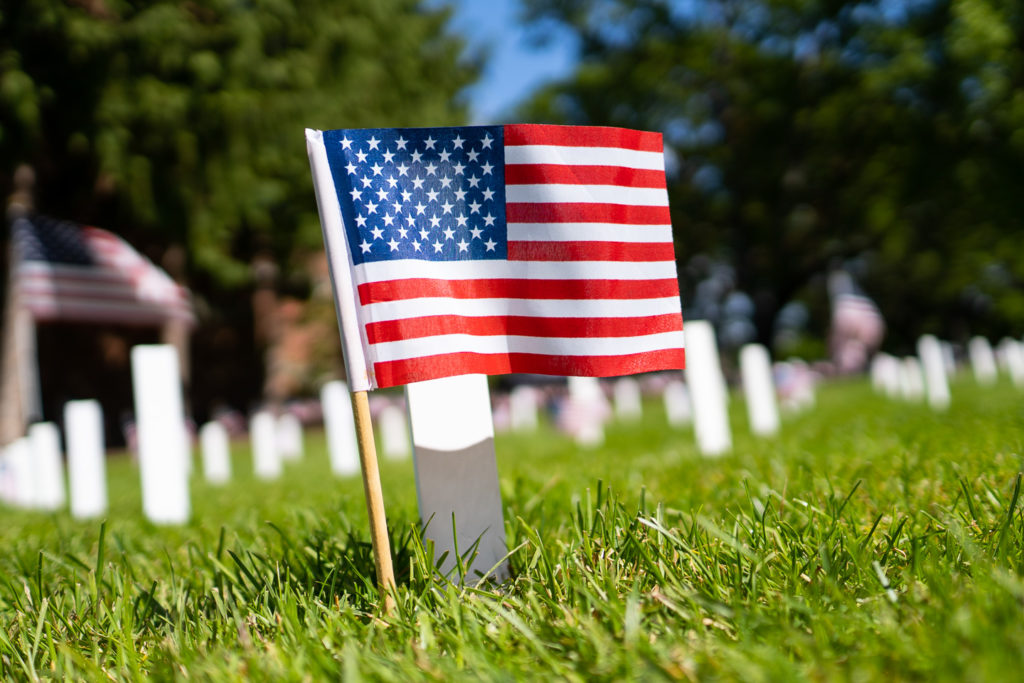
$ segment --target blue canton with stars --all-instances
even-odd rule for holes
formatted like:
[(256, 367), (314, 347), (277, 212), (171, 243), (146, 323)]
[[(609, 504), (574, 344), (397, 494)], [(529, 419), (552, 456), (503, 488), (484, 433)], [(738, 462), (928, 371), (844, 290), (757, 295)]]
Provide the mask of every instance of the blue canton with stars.
[(499, 126), (475, 126), (471, 127), (392, 129), (348, 129), (324, 131), (323, 137), (345, 225), (350, 251), (354, 263), (407, 259), (438, 261), (501, 259), (507, 258), (507, 229), (505, 221), (505, 198), (503, 128)]

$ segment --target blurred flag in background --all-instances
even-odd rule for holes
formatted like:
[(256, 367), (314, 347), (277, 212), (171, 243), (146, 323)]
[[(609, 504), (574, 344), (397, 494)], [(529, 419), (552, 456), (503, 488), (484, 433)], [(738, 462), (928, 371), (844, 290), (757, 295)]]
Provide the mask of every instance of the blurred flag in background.
[(37, 216), (17, 218), (12, 225), (13, 271), (19, 306), (29, 311), (35, 320), (133, 325), (157, 325), (176, 318), (192, 321), (193, 315), (188, 291), (119, 237), (103, 229)]
[(832, 358), (838, 371), (845, 374), (861, 371), (866, 368), (871, 356), (880, 346), (885, 333), (885, 322), (876, 304), (860, 290), (849, 273), (841, 269), (830, 274), (828, 284), (832, 307), (832, 315), (829, 341)]

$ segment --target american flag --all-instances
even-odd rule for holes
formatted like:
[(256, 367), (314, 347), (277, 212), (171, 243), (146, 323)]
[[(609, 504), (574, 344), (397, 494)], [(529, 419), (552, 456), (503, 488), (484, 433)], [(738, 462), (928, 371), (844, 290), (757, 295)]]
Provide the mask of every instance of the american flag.
[(833, 358), (840, 372), (846, 373), (859, 372), (866, 367), (872, 353), (880, 347), (885, 333), (885, 324), (883, 316), (874, 301), (862, 293), (850, 274), (840, 269), (830, 274), (828, 286), (832, 302), (832, 317), (830, 335), (830, 342)]
[(170, 277), (117, 236), (105, 230), (36, 215), (30, 218), (17, 218), (12, 225), (14, 272), (19, 302), (37, 321), (58, 321), (139, 325), (157, 325), (175, 318), (193, 319), (188, 291), (174, 282)]
[(346, 309), (353, 312), (360, 344), (345, 343), (352, 390), (398, 385), (457, 374), (533, 373), (575, 376), (608, 376), (684, 367), (684, 347), (681, 311), (660, 134), (612, 128), (531, 125), (307, 131), (326, 241), (330, 255), (343, 329)]

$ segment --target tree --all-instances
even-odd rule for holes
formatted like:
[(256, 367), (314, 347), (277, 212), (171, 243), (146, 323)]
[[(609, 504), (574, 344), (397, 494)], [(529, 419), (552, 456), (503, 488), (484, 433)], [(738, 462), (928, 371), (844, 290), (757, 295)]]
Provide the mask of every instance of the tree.
[(216, 0), (204, 3), (153, 0), (149, 2), (26, 0), (5, 5), (0, 19), (0, 176), (6, 184), (17, 162), (32, 163), (39, 175), (39, 204), (51, 213), (104, 223), (145, 243), (186, 245), (194, 268), (229, 284), (245, 282), (251, 252), (265, 248), (284, 258), (297, 249), (318, 247), (320, 240), (301, 128), (404, 125), (433, 125), (460, 122), (465, 114), (455, 95), (474, 77), (474, 66), (460, 61), (461, 42), (445, 33), (446, 11), (424, 9), (414, 0), (347, 1), (315, 0)]
[(752, 295), (759, 339), (770, 343), (779, 309), (798, 297), (821, 309), (825, 304), (823, 276), (830, 267), (853, 260), (860, 264), (865, 285), (889, 315), (894, 345), (906, 345), (924, 330), (963, 337), (968, 330), (1003, 333), (1024, 327), (1024, 303), (1019, 286), (1024, 270), (1017, 242), (1024, 231), (1019, 206), (1024, 70), (1020, 40), (1022, 15), (1017, 5), (997, 0), (960, 0), (908, 3), (765, 0), (722, 0), (689, 6), (655, 0), (533, 0), (528, 17), (535, 23), (554, 21), (577, 32), (582, 58), (575, 77), (536, 96), (527, 111), (533, 118), (664, 130), (670, 158), (670, 191), (678, 249), (684, 272), (694, 254), (708, 254), (733, 265), (739, 289)]
[(478, 65), (462, 57), (463, 43), (446, 30), (447, 10), (413, 0), (216, 0), (201, 2), (176, 0), (15, 0), (0, 7), (0, 189), (6, 197), (16, 165), (27, 162), (37, 170), (37, 208), (44, 213), (105, 227), (121, 234), (159, 264), (185, 253), (184, 275), (196, 298), (202, 321), (194, 339), (193, 399), (201, 415), (214, 400), (243, 408), (261, 395), (264, 351), (254, 336), (252, 296), (255, 262), (279, 264), (284, 294), (306, 294), (310, 254), (323, 248), (302, 128), (425, 126), (462, 123), (466, 115), (458, 93), (477, 76)]

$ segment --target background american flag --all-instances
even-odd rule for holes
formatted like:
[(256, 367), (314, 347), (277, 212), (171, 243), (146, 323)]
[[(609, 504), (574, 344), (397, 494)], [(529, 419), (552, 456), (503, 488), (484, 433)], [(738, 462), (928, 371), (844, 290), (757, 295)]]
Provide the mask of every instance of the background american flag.
[(169, 276), (116, 235), (101, 229), (38, 216), (16, 219), (12, 227), (14, 274), (20, 304), (38, 321), (59, 321), (132, 325), (157, 325), (174, 318), (193, 319), (188, 291), (171, 280)]
[(589, 376), (607, 376), (684, 367), (682, 321), (660, 134), (620, 129), (532, 125), (418, 129), (373, 129), (325, 131), (322, 138), (344, 226), (354, 287), (355, 306), (371, 387), (384, 387), (464, 373), (500, 374), (513, 372)]

